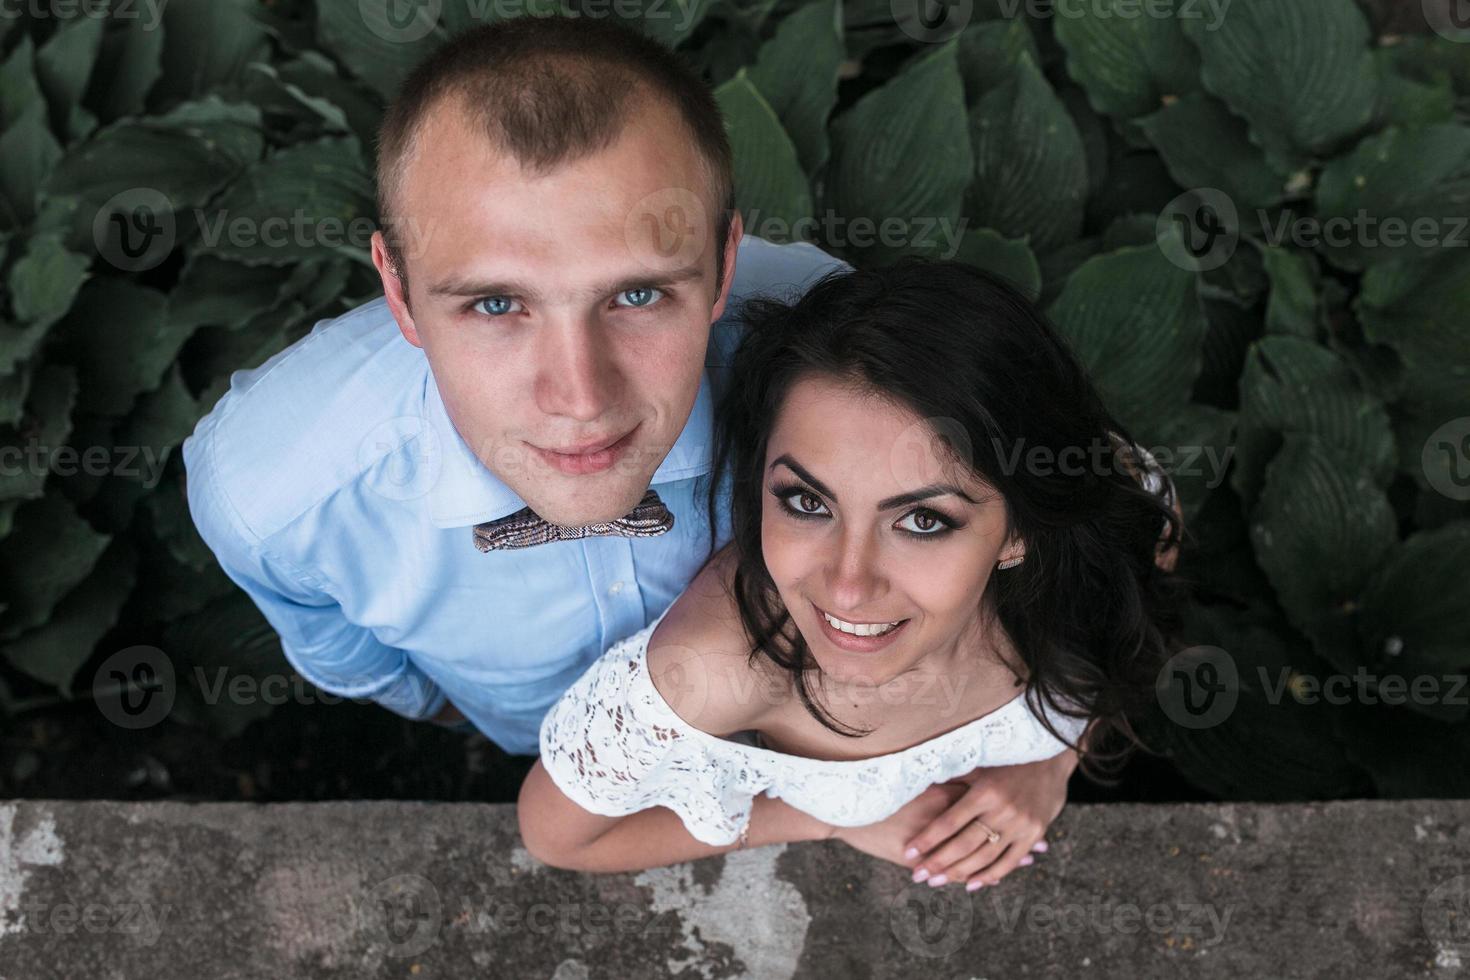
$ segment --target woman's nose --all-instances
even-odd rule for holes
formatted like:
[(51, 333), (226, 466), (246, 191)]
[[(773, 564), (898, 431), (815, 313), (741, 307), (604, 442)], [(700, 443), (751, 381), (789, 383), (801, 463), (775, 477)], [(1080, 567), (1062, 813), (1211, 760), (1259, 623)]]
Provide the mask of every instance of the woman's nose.
[(837, 608), (827, 610), (838, 615), (842, 613), (862, 613), (875, 601), (881, 598), (886, 590), (876, 551), (876, 543), (870, 533), (839, 533), (830, 554), (827, 574), (829, 599)]

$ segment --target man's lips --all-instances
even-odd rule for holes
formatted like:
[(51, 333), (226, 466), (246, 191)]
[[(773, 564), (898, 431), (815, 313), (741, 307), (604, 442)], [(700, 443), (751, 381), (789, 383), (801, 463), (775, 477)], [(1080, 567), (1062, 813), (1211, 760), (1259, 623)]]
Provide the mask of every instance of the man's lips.
[(575, 447), (547, 449), (528, 444), (549, 466), (569, 475), (583, 475), (600, 472), (612, 466), (631, 444), (633, 435), (638, 431), (639, 425), (622, 436), (616, 436), (609, 439), (604, 438)]

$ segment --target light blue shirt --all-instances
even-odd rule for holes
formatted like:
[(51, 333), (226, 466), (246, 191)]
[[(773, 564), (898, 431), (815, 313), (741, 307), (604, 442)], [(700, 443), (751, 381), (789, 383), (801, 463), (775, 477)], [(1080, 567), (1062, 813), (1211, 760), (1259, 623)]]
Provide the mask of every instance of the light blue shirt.
[[(449, 419), (423, 351), (404, 340), (383, 298), (315, 326), (309, 334), (253, 369), (233, 372), (229, 389), (183, 444), (188, 500), (195, 524), (228, 576), (249, 594), (279, 635), (286, 658), (297, 673), (324, 691), (347, 698), (368, 698), (407, 718), (429, 718), (450, 699), (476, 727), (511, 753), (535, 754), (543, 714), (609, 645), (651, 623), (682, 591), (710, 552), (709, 520), (702, 495), (710, 472), (714, 406), (728, 380), (730, 359), (740, 334), (739, 301), (762, 294), (791, 300), (822, 275), (847, 265), (808, 244), (777, 245), (747, 236), (740, 244), (731, 300), (711, 334), (705, 373), (690, 419), (650, 482), (676, 517), (671, 531), (654, 538), (597, 537), (482, 554), (473, 544), (472, 525), (511, 514), (527, 505), (474, 456)], [(716, 545), (729, 540), (728, 517), (717, 522)]]

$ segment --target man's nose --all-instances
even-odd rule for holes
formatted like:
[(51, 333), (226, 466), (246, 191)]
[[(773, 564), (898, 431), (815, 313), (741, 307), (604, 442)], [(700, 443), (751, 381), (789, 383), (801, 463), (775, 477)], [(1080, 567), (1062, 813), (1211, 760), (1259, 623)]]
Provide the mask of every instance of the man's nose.
[(866, 528), (841, 528), (833, 538), (826, 571), (828, 599), (834, 606), (826, 610), (841, 617), (844, 612), (861, 616), (870, 612), (873, 603), (882, 599), (886, 593), (886, 581), (881, 573), (876, 536)]
[(610, 338), (598, 324), (571, 318), (547, 325), (536, 351), (537, 363), (535, 398), (538, 407), (547, 414), (565, 416), (585, 422), (595, 421), (616, 403), (622, 392), (623, 377), (610, 348)]

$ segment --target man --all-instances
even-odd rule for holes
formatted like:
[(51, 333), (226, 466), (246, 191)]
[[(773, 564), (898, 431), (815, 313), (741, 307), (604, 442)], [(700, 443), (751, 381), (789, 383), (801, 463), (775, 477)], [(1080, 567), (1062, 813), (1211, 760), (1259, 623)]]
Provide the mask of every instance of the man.
[[(378, 176), (382, 226), (372, 250), (386, 296), (327, 323), (253, 370), (234, 374), (231, 389), (183, 445), (191, 510), (205, 540), (279, 633), (286, 657), (301, 675), (332, 694), (372, 699), (407, 718), (467, 721), (511, 753), (534, 755), (544, 712), (607, 646), (643, 627), (671, 603), (711, 552), (712, 537), (701, 498), (710, 469), (712, 411), (738, 331), (738, 300), (759, 293), (790, 294), (843, 264), (808, 244), (778, 246), (742, 236), (723, 124), (709, 89), (665, 48), (605, 21), (525, 18), (467, 32), (447, 44), (411, 76), (382, 124)], [(1065, 785), (1066, 771), (1045, 769), (1047, 786)]]

